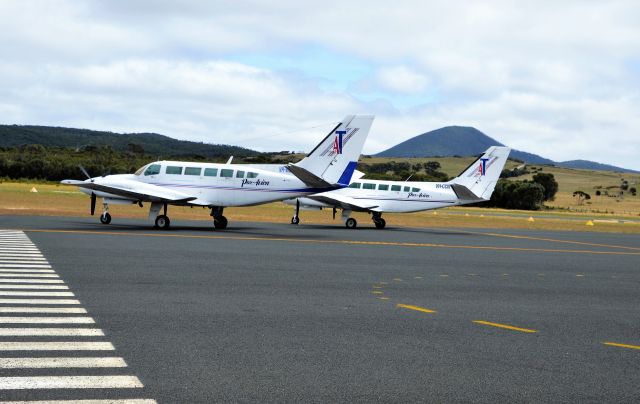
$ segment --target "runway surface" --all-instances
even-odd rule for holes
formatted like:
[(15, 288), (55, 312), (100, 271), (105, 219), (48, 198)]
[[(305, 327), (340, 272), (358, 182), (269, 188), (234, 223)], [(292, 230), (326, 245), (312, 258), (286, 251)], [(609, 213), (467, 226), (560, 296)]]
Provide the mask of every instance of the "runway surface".
[[(225, 232), (213, 232), (207, 222), (174, 221), (171, 231), (154, 230), (144, 221), (115, 218), (110, 226), (101, 225), (93, 218), (23, 217), (1, 216), (0, 229), (15, 229), (0, 239), (0, 400), (118, 399), (133, 403), (260, 402), (638, 402), (640, 395), (640, 237), (635, 235), (526, 231), (394, 228), (391, 222), (382, 232), (371, 227), (348, 230), (339, 225), (323, 226), (232, 222)], [(75, 308), (71, 313), (16, 312), (8, 307)], [(73, 304), (16, 303), (27, 300), (65, 299), (78, 300)], [(64, 350), (43, 343), (65, 343), (78, 349)], [(67, 289), (38, 289), (33, 286), (59, 285)], [(47, 362), (24, 358), (64, 358)], [(35, 292), (65, 292), (51, 297)], [(6, 331), (35, 328), (46, 331)]]

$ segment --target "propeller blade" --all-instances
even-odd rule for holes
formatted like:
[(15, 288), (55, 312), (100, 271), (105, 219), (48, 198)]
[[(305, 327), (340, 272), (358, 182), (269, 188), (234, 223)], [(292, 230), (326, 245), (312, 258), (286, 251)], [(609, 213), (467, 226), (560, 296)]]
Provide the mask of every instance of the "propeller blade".
[(84, 174), (87, 178), (88, 179), (90, 179), (91, 178), (87, 171), (85, 169), (82, 165), (78, 165), (79, 168)]
[(95, 193), (92, 192), (91, 195), (91, 203), (90, 212), (92, 216), (93, 216), (95, 212), (96, 202), (96, 197)]
[(333, 210), (333, 219), (334, 221), (336, 216), (337, 210), (337, 208), (334, 207)]

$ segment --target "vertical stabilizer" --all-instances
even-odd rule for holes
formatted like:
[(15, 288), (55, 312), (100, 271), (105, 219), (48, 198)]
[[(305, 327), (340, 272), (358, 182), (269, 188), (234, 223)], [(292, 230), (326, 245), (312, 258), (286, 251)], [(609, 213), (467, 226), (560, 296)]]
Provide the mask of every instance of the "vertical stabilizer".
[(484, 152), (482, 156), (475, 161), (461, 174), (457, 177), (448, 182), (448, 183), (461, 185), (465, 187), (479, 198), (486, 200), (490, 199), (500, 175), (505, 165), (511, 149), (508, 147), (496, 146), (492, 146)]
[(289, 165), (289, 171), (309, 185), (325, 184), (347, 186), (350, 181), (373, 121), (374, 117), (366, 115), (353, 115), (345, 117), (301, 162)]

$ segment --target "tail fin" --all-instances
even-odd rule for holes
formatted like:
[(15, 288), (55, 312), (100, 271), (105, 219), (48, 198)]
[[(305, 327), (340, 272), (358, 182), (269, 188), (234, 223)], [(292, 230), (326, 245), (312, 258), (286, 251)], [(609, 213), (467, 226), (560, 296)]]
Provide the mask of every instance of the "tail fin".
[(448, 182), (454, 187), (454, 191), (457, 187), (462, 194), (466, 194), (463, 199), (471, 200), (473, 196), (479, 199), (486, 200), (490, 199), (511, 150), (509, 147), (493, 146), (484, 152), (482, 156), (475, 161), (457, 177)]
[(289, 171), (310, 187), (348, 186), (356, 166), (359, 157), (373, 121), (374, 117), (365, 115), (353, 115), (345, 117), (302, 161), (288, 166)]

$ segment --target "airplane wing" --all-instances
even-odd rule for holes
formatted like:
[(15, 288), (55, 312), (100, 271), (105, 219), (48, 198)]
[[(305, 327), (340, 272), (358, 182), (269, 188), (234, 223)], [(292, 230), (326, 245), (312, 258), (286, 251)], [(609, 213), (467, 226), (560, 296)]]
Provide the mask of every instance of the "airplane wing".
[(366, 211), (374, 209), (378, 207), (378, 205), (364, 205), (359, 201), (351, 197), (336, 194), (336, 193), (331, 192), (329, 193), (325, 193), (308, 196), (308, 198), (331, 205), (347, 209), (359, 211)]
[(186, 194), (150, 184), (145, 184), (137, 182), (129, 183), (132, 181), (121, 181), (117, 183), (101, 183), (88, 181), (68, 180), (64, 180), (60, 183), (67, 185), (74, 185), (83, 188), (102, 192), (138, 201), (178, 203), (191, 201), (198, 198)]

